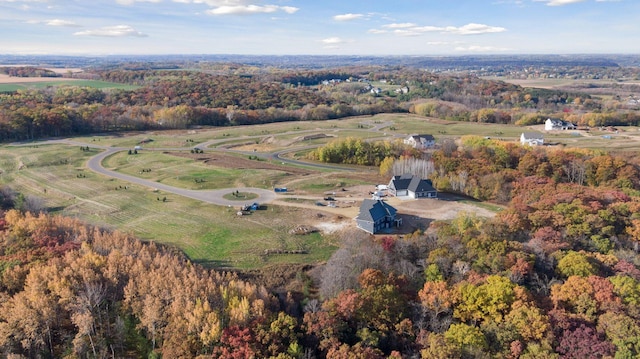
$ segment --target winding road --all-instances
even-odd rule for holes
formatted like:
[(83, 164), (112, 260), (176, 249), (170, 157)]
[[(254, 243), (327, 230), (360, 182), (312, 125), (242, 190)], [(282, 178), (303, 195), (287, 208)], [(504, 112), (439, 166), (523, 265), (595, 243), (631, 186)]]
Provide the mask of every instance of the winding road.
[(231, 189), (209, 190), (190, 190), (167, 185), (153, 181), (143, 179), (133, 176), (106, 169), (102, 165), (102, 161), (107, 157), (118, 152), (128, 150), (121, 148), (107, 148), (105, 151), (91, 158), (87, 163), (87, 167), (94, 172), (107, 176), (143, 186), (149, 187), (150, 189), (163, 191), (213, 204), (225, 206), (236, 206), (250, 204), (255, 202), (264, 203), (273, 201), (277, 196), (274, 191), (257, 188), (242, 188), (242, 192), (249, 192), (257, 194), (258, 198), (246, 201), (227, 200), (223, 196), (238, 190), (238, 188)]
[[(103, 167), (102, 162), (109, 156), (118, 152), (130, 150), (129, 148), (119, 147), (111, 147), (84, 143), (67, 139), (43, 141), (47, 143), (53, 143), (92, 147), (102, 149), (104, 151), (89, 159), (86, 165), (90, 170), (103, 175), (147, 187), (151, 190), (157, 190), (221, 206), (241, 206), (254, 203), (268, 203), (282, 197), (271, 190), (250, 187), (221, 189), (217, 190), (192, 190), (176, 187), (110, 170)], [(316, 163), (312, 163), (281, 157), (283, 154), (315, 147), (315, 146), (298, 147), (294, 149), (283, 150), (272, 153), (258, 153), (211, 147), (227, 140), (212, 140), (198, 144), (194, 147), (211, 149), (217, 151), (230, 152), (256, 155), (264, 158), (297, 165), (314, 167), (324, 169), (347, 171), (356, 171), (352, 168), (335, 165)], [(244, 201), (228, 200), (223, 197), (237, 190), (256, 194), (258, 197), (251, 200)], [(385, 122), (375, 124), (368, 131), (376, 132), (392, 124)], [(192, 148), (182, 148), (176, 149), (158, 148), (150, 150), (156, 151), (177, 150), (189, 150)], [(313, 130), (290, 132), (289, 133), (309, 132)], [(265, 136), (250, 136), (258, 138)]]

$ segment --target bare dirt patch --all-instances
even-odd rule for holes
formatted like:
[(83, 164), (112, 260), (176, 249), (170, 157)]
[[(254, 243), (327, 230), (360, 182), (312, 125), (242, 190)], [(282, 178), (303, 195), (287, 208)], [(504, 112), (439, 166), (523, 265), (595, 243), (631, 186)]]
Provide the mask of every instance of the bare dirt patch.
[(414, 214), (436, 220), (448, 220), (456, 218), (460, 212), (472, 213), (480, 217), (494, 217), (496, 213), (486, 209), (470, 204), (452, 200), (430, 199), (404, 200), (393, 198), (388, 201), (402, 213)]
[(55, 81), (76, 81), (79, 80), (74, 78), (56, 77), (15, 77), (4, 74), (0, 74), (0, 84), (5, 84), (28, 83), (48, 82)]
[[(406, 234), (411, 233), (418, 229), (427, 229), (432, 222), (438, 220), (450, 220), (455, 218), (461, 213), (472, 213), (477, 216), (491, 218), (497, 214), (493, 211), (467, 203), (461, 202), (462, 198), (450, 195), (443, 195), (443, 199), (402, 199), (394, 197), (383, 197), (386, 201), (398, 210), (397, 216), (402, 219), (403, 223), (401, 227), (388, 234)], [(344, 192), (336, 192), (335, 199), (335, 207), (323, 206), (317, 206), (312, 202), (316, 200), (321, 202), (322, 198), (315, 196), (291, 196), (299, 198), (309, 199), (311, 201), (300, 203), (291, 201), (277, 200), (274, 204), (297, 207), (306, 210), (304, 224), (313, 226), (325, 234), (334, 234), (355, 227), (354, 218), (358, 215), (359, 209), (363, 199), (370, 198), (373, 186), (361, 185), (346, 187)]]

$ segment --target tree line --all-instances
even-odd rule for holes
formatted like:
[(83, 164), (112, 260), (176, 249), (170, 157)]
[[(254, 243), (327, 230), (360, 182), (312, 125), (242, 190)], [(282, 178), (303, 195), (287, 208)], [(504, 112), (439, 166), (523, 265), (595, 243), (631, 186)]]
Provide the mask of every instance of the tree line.
[(533, 147), (475, 136), (463, 136), (458, 145), (451, 140), (446, 140), (439, 149), (433, 152), (432, 157), (434, 171), (431, 176), (434, 184), (439, 190), (457, 192), (482, 200), (490, 200), (505, 203), (510, 202), (514, 183), (525, 177), (534, 176), (550, 179), (556, 183), (575, 183), (583, 186), (616, 188), (635, 194), (640, 189), (638, 159), (637, 155), (632, 153), (606, 153), (600, 150), (578, 149), (549, 149), (541, 147)]
[(329, 163), (338, 163), (369, 166), (380, 166), (386, 158), (412, 157), (417, 158), (421, 157), (422, 153), (409, 146), (402, 143), (402, 141), (367, 141), (363, 139), (350, 137), (348, 138), (335, 140), (310, 152), (307, 157), (312, 160)]
[[(264, 70), (245, 75), (248, 70), (231, 67), (219, 73), (207, 73), (189, 70), (99, 70), (84, 75), (92, 78), (140, 86), (134, 90), (115, 89), (105, 90), (67, 85), (42, 89), (21, 90), (0, 94), (0, 140), (16, 140), (97, 132), (189, 127), (196, 125), (225, 126), (300, 120), (326, 120), (358, 115), (405, 112), (451, 120), (529, 125), (543, 122), (548, 117), (559, 117), (585, 126), (636, 125), (639, 119), (637, 113), (611, 101), (603, 102), (584, 94), (550, 90), (527, 89), (497, 81), (484, 80), (471, 75), (445, 75), (405, 68), (383, 68), (359, 67), (317, 71), (281, 70), (271, 72)], [(370, 93), (370, 82), (383, 80), (392, 87), (379, 94)], [(321, 81), (329, 78), (345, 80), (329, 86), (322, 85)], [(405, 85), (410, 91), (396, 93), (393, 88)]]

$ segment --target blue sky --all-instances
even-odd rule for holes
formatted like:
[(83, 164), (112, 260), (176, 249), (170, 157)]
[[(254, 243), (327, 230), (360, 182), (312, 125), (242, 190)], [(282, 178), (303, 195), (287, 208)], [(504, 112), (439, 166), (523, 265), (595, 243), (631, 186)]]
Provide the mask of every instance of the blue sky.
[(108, 55), (113, 54), (224, 54), (401, 55), (535, 54), (616, 53), (640, 54), (640, 0), (371, 0), (367, 1), (353, 0), (0, 0), (0, 54), (17, 54)]

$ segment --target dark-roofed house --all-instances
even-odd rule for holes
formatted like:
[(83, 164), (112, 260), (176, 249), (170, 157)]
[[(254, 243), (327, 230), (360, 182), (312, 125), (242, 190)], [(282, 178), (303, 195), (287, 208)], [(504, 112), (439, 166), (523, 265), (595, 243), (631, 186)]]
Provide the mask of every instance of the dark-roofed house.
[(401, 220), (396, 219), (396, 214), (397, 210), (392, 206), (381, 200), (364, 199), (358, 215), (355, 219), (357, 224), (357, 227), (369, 233), (375, 234), (385, 229), (392, 228), (400, 224)]
[(413, 134), (404, 139), (404, 143), (413, 147), (417, 149), (424, 149), (433, 147), (435, 144), (435, 139), (432, 135), (428, 134)]
[(413, 198), (437, 198), (437, 191), (433, 186), (431, 181), (426, 179), (421, 179), (420, 177), (409, 174), (405, 174), (401, 176), (393, 176), (390, 181), (388, 188), (389, 193), (397, 197), (402, 197), (407, 196)]

